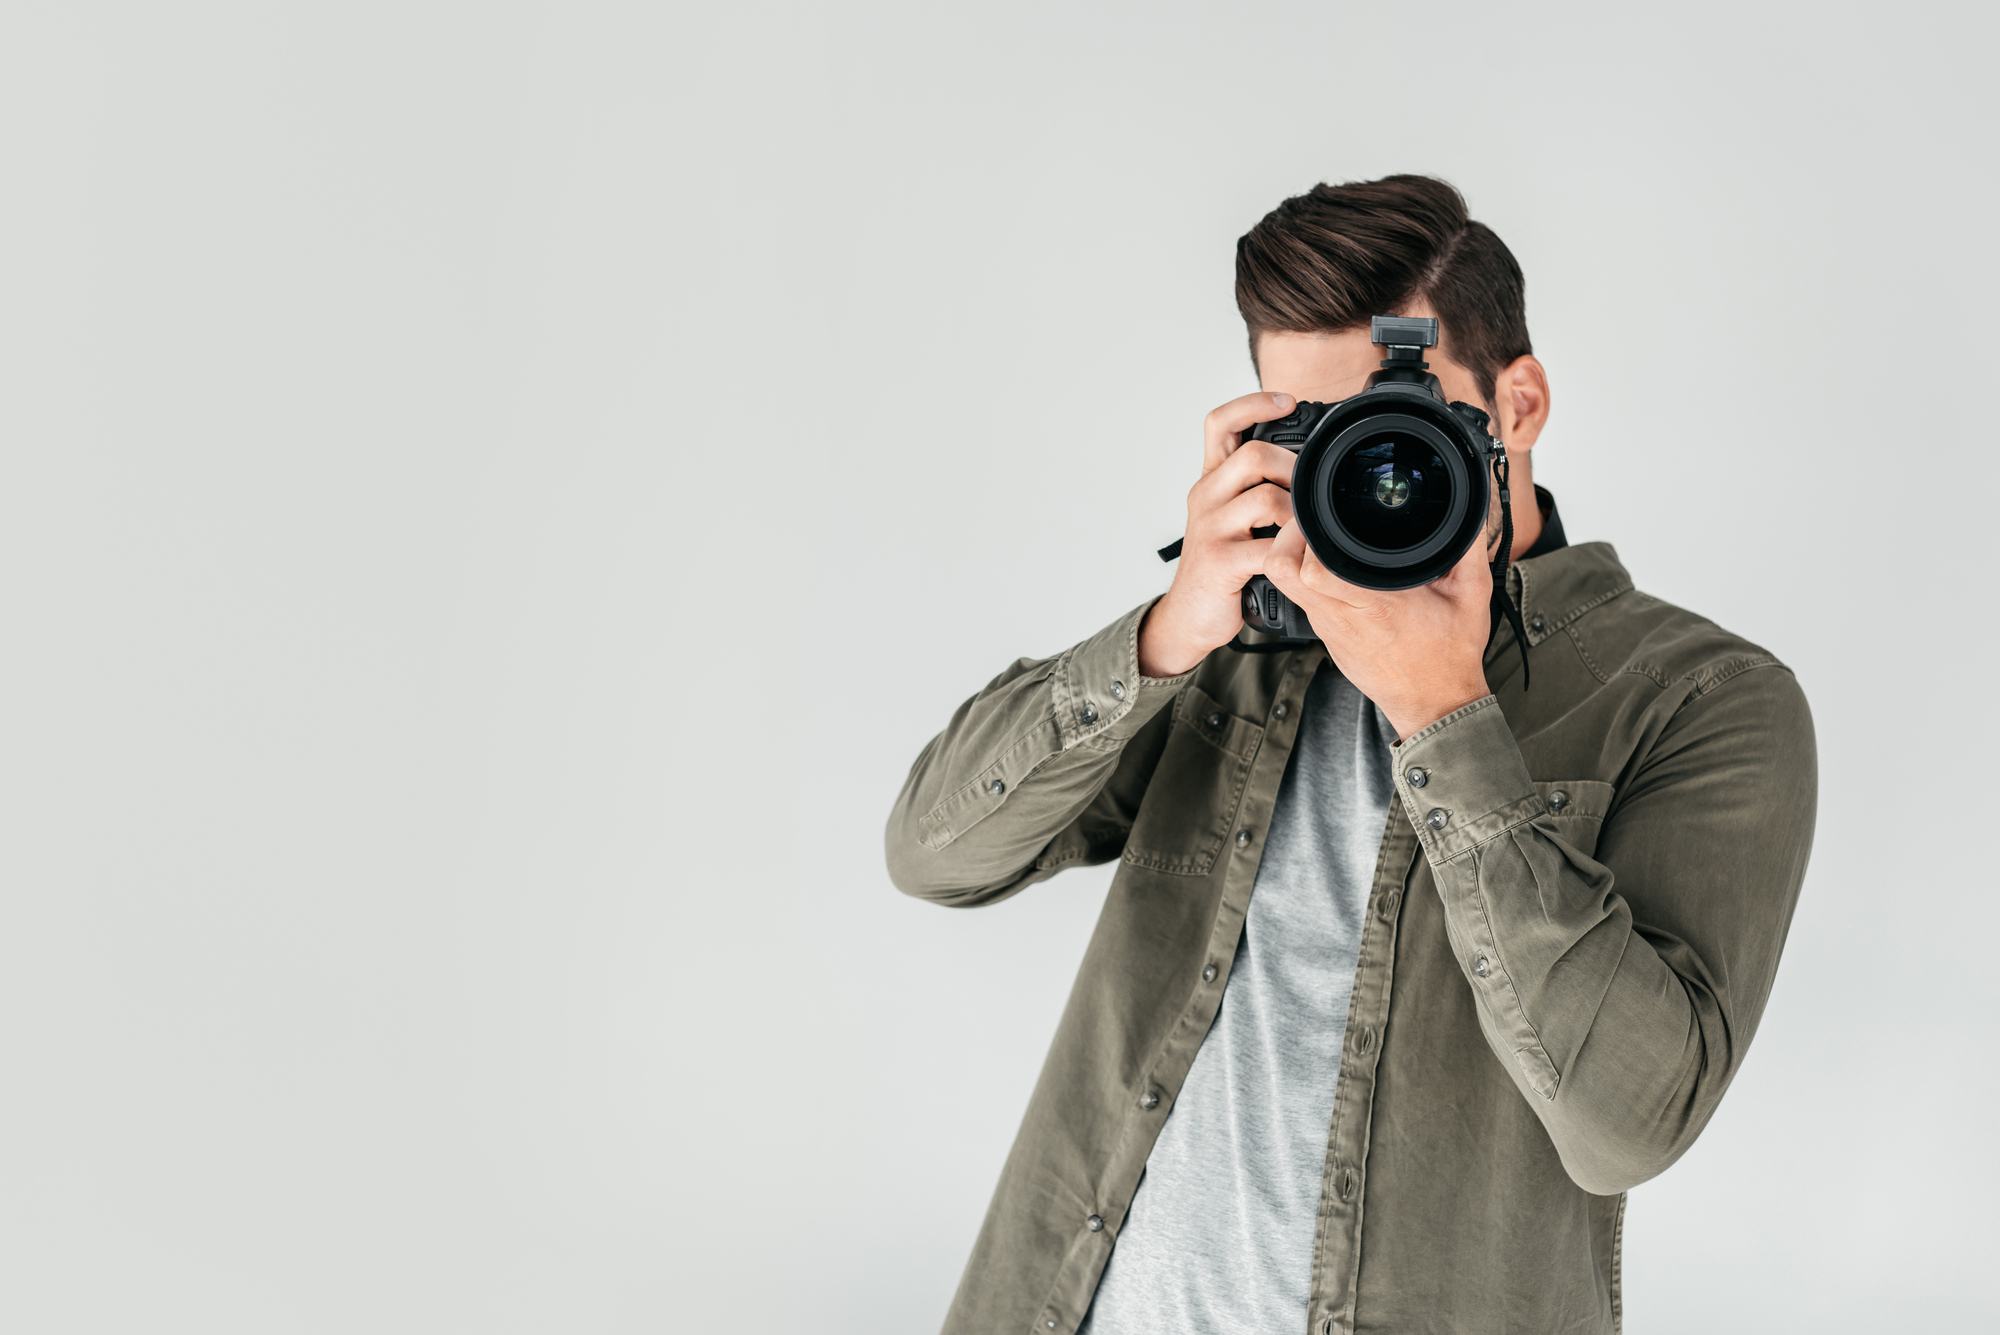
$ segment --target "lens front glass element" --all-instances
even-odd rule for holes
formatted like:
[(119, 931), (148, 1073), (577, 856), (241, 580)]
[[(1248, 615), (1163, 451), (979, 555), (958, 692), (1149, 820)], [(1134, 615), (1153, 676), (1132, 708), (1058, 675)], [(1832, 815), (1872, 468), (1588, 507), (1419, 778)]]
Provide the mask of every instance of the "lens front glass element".
[(1433, 536), (1448, 517), (1452, 486), (1445, 461), (1433, 446), (1413, 434), (1392, 430), (1370, 437), (1348, 451), (1337, 464), (1329, 486), (1329, 500), (1336, 520), (1359, 542), (1386, 552), (1413, 548)]

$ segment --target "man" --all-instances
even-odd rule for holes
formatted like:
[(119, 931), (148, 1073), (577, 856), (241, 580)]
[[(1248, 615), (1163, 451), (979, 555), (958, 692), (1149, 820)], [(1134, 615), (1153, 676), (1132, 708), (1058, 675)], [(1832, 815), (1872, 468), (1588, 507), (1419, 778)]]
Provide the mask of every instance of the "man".
[[(1700, 1133), (1741, 1064), (1769, 993), (1809, 853), (1817, 781), (1810, 713), (1792, 674), (1768, 654), (1696, 616), (1637, 592), (1608, 544), (1567, 545), (1552, 496), (1531, 484), (1532, 449), (1550, 410), (1546, 372), (1530, 351), (1519, 266), (1447, 184), (1406, 176), (1316, 189), (1281, 205), (1239, 242), (1237, 291), (1262, 389), (1211, 412), (1179, 565), (1168, 593), (1054, 659), (1017, 662), (966, 703), (917, 760), (888, 824), (888, 864), (900, 889), (947, 905), (987, 905), (1073, 864), (1122, 862), (945, 1326), (948, 1332), (1536, 1332), (1617, 1330), (1624, 1191), (1669, 1167)], [(1381, 313), (1437, 317), (1441, 336), (1430, 360), (1448, 398), (1486, 407), (1512, 464), (1513, 548), (1502, 594), (1518, 608), (1524, 643), (1492, 595), (1500, 522), (1442, 579), (1407, 592), (1372, 592), (1334, 578), (1290, 521), (1291, 453), (1246, 435), (1302, 401), (1334, 402), (1360, 391), (1379, 357), (1367, 327)], [(1261, 572), (1305, 611), (1322, 644), (1269, 654), (1236, 653), (1242, 586)]]

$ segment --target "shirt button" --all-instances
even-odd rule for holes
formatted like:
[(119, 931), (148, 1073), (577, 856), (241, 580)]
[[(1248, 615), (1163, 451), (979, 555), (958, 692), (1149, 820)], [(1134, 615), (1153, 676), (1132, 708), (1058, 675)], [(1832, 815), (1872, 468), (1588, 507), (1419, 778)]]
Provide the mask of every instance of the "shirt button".
[(1110, 693), (1114, 700), (1122, 701), (1125, 695), (1125, 689), (1124, 684), (1120, 681), (1114, 680), (1110, 686)]
[(1549, 795), (1548, 802), (1552, 811), (1560, 812), (1569, 803), (1569, 795), (1563, 790), (1554, 790)]
[(1448, 822), (1449, 816), (1447, 812), (1440, 808), (1434, 808), (1426, 815), (1426, 822), (1433, 830), (1442, 830)]
[(1487, 957), (1479, 957), (1474, 964), (1474, 971), (1476, 975), (1482, 978), (1487, 977), (1489, 973), (1489, 963)]
[(1104, 1222), (1100, 1215), (1092, 1214), (1086, 1219), (1086, 1227), (1092, 1232), (1101, 1232), (1104, 1226)]
[(1427, 785), (1429, 774), (1421, 767), (1411, 767), (1407, 772), (1407, 780), (1413, 788), (1422, 788)]
[(1536, 614), (1530, 618), (1529, 625), (1532, 631), (1538, 635), (1544, 632), (1546, 624), (1544, 618), (1541, 614)]
[(1207, 716), (1206, 721), (1208, 727), (1213, 730), (1220, 730), (1224, 721), (1224, 715), (1220, 712), (1213, 712)]
[(1217, 972), (1216, 966), (1211, 963), (1202, 970), (1201, 977), (1204, 982), (1212, 982), (1216, 976)]
[(986, 791), (997, 797), (1001, 794), (1007, 791), (1007, 785), (996, 778), (993, 782), (986, 785)]
[(1282, 721), (1287, 717), (1289, 710), (1287, 703), (1281, 701), (1275, 706), (1274, 713), (1275, 719)]
[(1235, 839), (1236, 846), (1240, 849), (1247, 848), (1251, 840), (1251, 833), (1246, 829), (1237, 831)]
[(1081, 706), (1079, 713), (1080, 720), (1086, 725), (1094, 724), (1098, 717), (1097, 712), (1092, 704), (1087, 701)]
[(1139, 1101), (1139, 1105), (1142, 1110), (1150, 1111), (1156, 1108), (1160, 1102), (1160, 1097), (1157, 1091), (1149, 1090)]

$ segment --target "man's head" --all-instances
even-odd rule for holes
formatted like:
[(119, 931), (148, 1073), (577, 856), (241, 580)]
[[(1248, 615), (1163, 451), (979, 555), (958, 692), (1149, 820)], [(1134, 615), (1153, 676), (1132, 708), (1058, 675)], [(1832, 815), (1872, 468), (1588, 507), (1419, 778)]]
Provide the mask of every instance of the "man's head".
[(1468, 217), (1464, 199), (1450, 184), (1426, 176), (1398, 175), (1375, 181), (1317, 186), (1275, 208), (1238, 242), (1236, 292), (1262, 386), (1309, 401), (1334, 401), (1359, 392), (1382, 356), (1369, 339), (1369, 321), (1378, 314), (1429, 316), (1439, 319), (1439, 346), (1429, 359), (1447, 397), (1484, 406), (1522, 473), (1550, 407), (1546, 373), (1532, 353), (1526, 321), (1523, 275), (1511, 252), (1491, 229)]

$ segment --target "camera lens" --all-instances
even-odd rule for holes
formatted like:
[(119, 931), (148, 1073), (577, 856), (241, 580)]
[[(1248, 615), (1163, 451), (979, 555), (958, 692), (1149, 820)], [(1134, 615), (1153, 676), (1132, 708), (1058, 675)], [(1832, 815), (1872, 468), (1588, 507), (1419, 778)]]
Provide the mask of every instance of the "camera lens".
[(1349, 582), (1375, 589), (1407, 589), (1434, 580), (1452, 567), (1477, 538), (1486, 515), (1490, 491), (1483, 437), (1475, 435), (1466, 417), (1441, 401), (1435, 393), (1387, 380), (1324, 412), (1300, 447), (1293, 488), (1295, 514), (1311, 550), (1332, 573)]
[(1410, 432), (1391, 430), (1371, 435), (1342, 455), (1329, 482), (1327, 498), (1336, 521), (1358, 542), (1385, 552), (1407, 551), (1434, 537), (1449, 518), (1452, 485), (1445, 459), (1431, 443)]
[(1410, 480), (1406, 475), (1391, 472), (1378, 475), (1375, 490), (1375, 500), (1386, 508), (1396, 508), (1406, 503), (1410, 494)]

